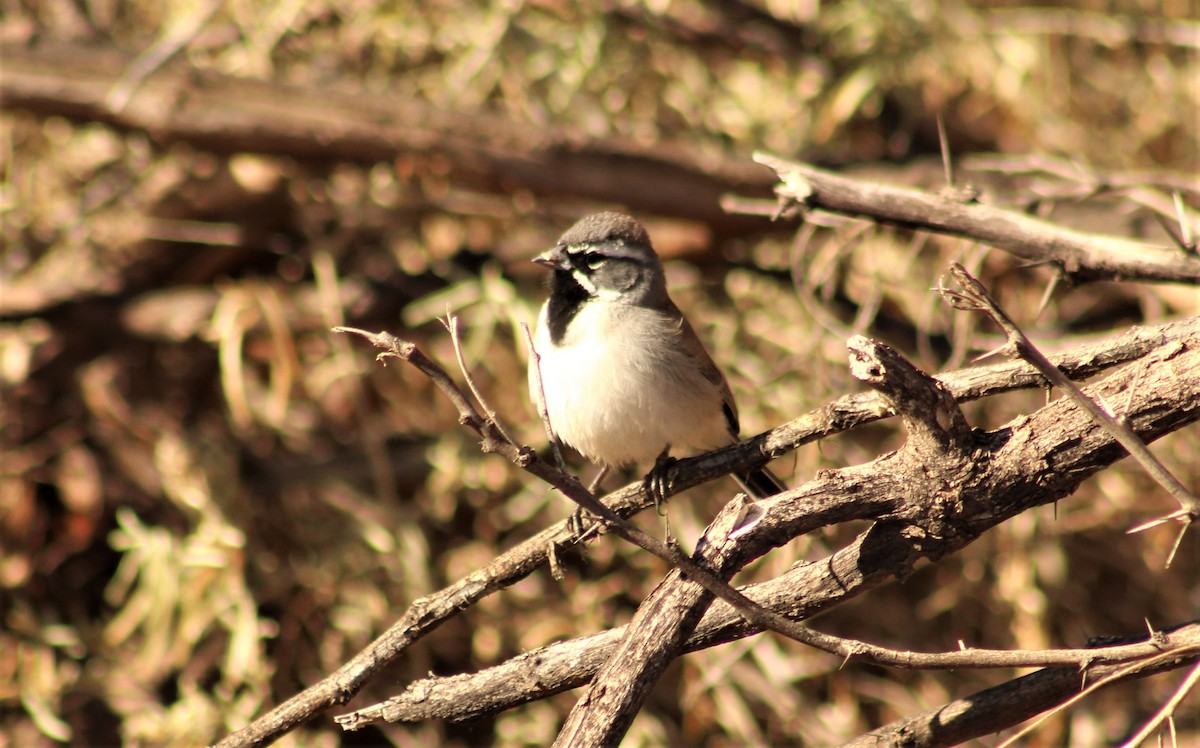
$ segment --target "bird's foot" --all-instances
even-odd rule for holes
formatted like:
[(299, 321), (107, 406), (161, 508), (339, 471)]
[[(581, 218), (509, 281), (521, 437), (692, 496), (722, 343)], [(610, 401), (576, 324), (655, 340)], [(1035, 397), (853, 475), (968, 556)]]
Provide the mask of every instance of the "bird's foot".
[(644, 479), (644, 488), (654, 504), (657, 513), (662, 516), (668, 488), (667, 472), (676, 460), (676, 458), (669, 456), (669, 445), (658, 456), (653, 467)]
[(605, 522), (602, 518), (596, 516), (582, 507), (576, 507), (567, 520), (567, 528), (572, 537), (572, 542), (585, 542), (598, 533)]

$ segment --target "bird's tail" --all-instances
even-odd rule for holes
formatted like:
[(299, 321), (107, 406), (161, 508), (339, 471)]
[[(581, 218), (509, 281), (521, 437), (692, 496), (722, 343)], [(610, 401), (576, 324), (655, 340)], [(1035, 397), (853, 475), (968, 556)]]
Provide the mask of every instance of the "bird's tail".
[(754, 499), (761, 499), (778, 493), (787, 490), (787, 486), (768, 469), (764, 467), (748, 473), (737, 474), (733, 476), (740, 486)]

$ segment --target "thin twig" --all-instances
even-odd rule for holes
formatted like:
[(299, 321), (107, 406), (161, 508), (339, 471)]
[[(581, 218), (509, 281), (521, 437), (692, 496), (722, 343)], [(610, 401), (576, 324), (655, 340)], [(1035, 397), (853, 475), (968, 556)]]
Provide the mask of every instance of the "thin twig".
[(1120, 748), (1136, 748), (1160, 727), (1162, 723), (1171, 717), (1178, 706), (1188, 694), (1200, 681), (1200, 663), (1197, 663), (1192, 669), (1172, 696), (1154, 716), (1126, 743)]
[(106, 103), (115, 112), (121, 112), (144, 80), (164, 65), (194, 39), (209, 21), (224, 4), (224, 0), (210, 0), (195, 8), (192, 14), (178, 23), (177, 27), (164, 34), (130, 63), (121, 76), (111, 87), (106, 97)]
[[(1049, 667), (1037, 671), (904, 717), (843, 743), (839, 748), (877, 748), (881, 746), (903, 745), (907, 748), (930, 748), (963, 744), (972, 739), (995, 734), (999, 731), (1034, 718), (1072, 696), (1085, 686), (1069, 668)], [(1200, 650), (1193, 644), (1190, 653), (1180, 652), (1178, 657), (1164, 661), (1154, 653), (1156, 664), (1125, 675), (1123, 680), (1146, 677), (1191, 664), (1200, 657)], [(1098, 681), (1111, 673), (1126, 667), (1127, 663), (1089, 665), (1086, 673)], [(1185, 626), (1195, 634), (1196, 624)]]
[[(531, 367), (535, 374), (537, 400), (536, 405), (557, 465), (561, 471), (566, 472), (566, 464), (563, 457), (559, 441), (555, 433), (549, 416), (540, 366), (540, 356), (535, 347), (530, 329), (527, 323), (521, 322), (520, 326), (525, 339)], [(594, 483), (587, 488), (593, 493), (596, 487)]]
[(1131, 454), (1154, 480), (1179, 502), (1187, 515), (1179, 518), (1188, 525), (1200, 518), (1200, 502), (1157, 458), (1123, 421), (1115, 417), (1094, 400), (1088, 397), (1039, 350), (1000, 306), (983, 285), (960, 264), (954, 263), (950, 272), (963, 290), (958, 292), (943, 288), (939, 289), (943, 297), (957, 309), (984, 312), (998, 324), (1005, 334), (1008, 349), (1033, 366), (1053, 385), (1066, 391), (1069, 397), (1087, 412)]
[(493, 425), (504, 441), (511, 443), (516, 443), (501, 423), (495, 410), (491, 408), (477, 386), (466, 362), (462, 347), (459, 319), (456, 315), (447, 313), (446, 317), (440, 321), (450, 334), (454, 352), (465, 381), (474, 398), (489, 422)]
[(1036, 719), (999, 744), (996, 748), (1007, 748), (1017, 743), (1020, 739), (1034, 731), (1045, 721), (1069, 708), (1101, 688), (1111, 683), (1119, 681), (1144, 669), (1151, 668), (1161, 663), (1169, 661), (1178, 657), (1179, 652), (1169, 652), (1150, 658), (1133, 662), (1088, 685), (1079, 692), (1041, 715)]

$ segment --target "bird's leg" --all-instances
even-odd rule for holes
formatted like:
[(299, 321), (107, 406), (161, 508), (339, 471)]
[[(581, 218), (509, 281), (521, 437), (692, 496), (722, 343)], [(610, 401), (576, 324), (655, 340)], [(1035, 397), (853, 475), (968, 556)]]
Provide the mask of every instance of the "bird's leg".
[(663, 505), (666, 499), (667, 479), (667, 469), (677, 460), (669, 455), (670, 445), (668, 444), (658, 456), (653, 467), (646, 476), (644, 482), (645, 489), (652, 500), (658, 513), (663, 515)]
[(588, 485), (587, 490), (595, 496), (601, 482), (606, 476), (609, 471), (609, 465), (602, 465), (600, 470), (598, 473)]

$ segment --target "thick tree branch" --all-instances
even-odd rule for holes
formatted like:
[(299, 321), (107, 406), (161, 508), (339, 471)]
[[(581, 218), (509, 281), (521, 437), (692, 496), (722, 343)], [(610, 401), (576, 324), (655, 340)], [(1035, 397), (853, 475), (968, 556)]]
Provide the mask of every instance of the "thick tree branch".
[[(693, 569), (686, 578), (677, 567), (640, 607), (623, 640), (572, 711), (556, 740), (556, 745), (584, 746), (614, 745), (619, 741), (663, 671), (681, 651), (684, 643), (716, 595), (726, 599), (724, 589), (697, 578)], [(958, 472), (957, 465), (967, 458), (970, 431), (950, 393), (937, 381), (920, 372), (891, 349), (862, 337), (851, 340), (852, 373), (881, 392), (904, 418), (910, 437), (905, 450), (915, 463), (935, 462), (942, 470)], [(754, 532), (742, 524), (746, 508), (740, 499), (728, 504), (701, 539), (695, 562), (725, 580), (749, 559), (726, 565), (726, 560), (738, 558), (736, 537)], [(860, 645), (799, 627), (758, 610), (742, 610), (742, 598), (730, 599), (746, 618), (808, 644), (846, 656), (873, 654)], [(869, 509), (860, 516), (872, 516), (875, 509), (870, 502), (854, 502)], [(347, 718), (342, 724), (355, 727), (358, 721)]]
[(1006, 337), (1005, 349), (1034, 366), (1052, 385), (1061, 389), (1115, 438), (1141, 464), (1148, 474), (1179, 502), (1184, 511), (1180, 518), (1189, 524), (1200, 516), (1200, 502), (1157, 458), (1117, 416), (1089, 398), (1038, 349), (979, 281), (969, 274), (961, 264), (953, 263), (950, 272), (963, 290), (958, 292), (943, 288), (939, 289), (943, 296), (958, 309), (984, 312), (1000, 326)]
[[(758, 508), (739, 496), (722, 512), (707, 543), (702, 543), (699, 562), (687, 557), (674, 545), (662, 543), (628, 522), (601, 503), (573, 477), (546, 465), (528, 448), (512, 442), (481, 400), (488, 417), (481, 416), (444, 369), (426, 357), (416, 346), (391, 335), (339, 327), (334, 332), (358, 333), (383, 350), (379, 359), (398, 358), (413, 364), (436, 384), (459, 410), (461, 422), (480, 434), (482, 451), (500, 453), (518, 466), (546, 481), (591, 513), (607, 522), (621, 537), (669, 563), (708, 596), (703, 603), (693, 605), (692, 626), (713, 597), (727, 601), (749, 622), (823, 649), (851, 656), (860, 648), (803, 627), (755, 603), (729, 586), (723, 571), (710, 571), (711, 549), (747, 531), (746, 512)], [(622, 665), (612, 669), (614, 684), (599, 682), (592, 689), (601, 697), (583, 700), (587, 705), (564, 729), (568, 744), (605, 744), (622, 733), (636, 713), (646, 693), (675, 654), (690, 628), (677, 626), (668, 618), (646, 616), (645, 629), (637, 630), (641, 641), (660, 655), (644, 651), (638, 658), (637, 675)], [(925, 411), (957, 411), (957, 404), (936, 381), (916, 370), (891, 349), (864, 339), (852, 340), (852, 350), (866, 373), (893, 372), (888, 378), (866, 380), (890, 398), (912, 428), (922, 436), (929, 430), (941, 430), (941, 423), (924, 417)], [(870, 506), (856, 501), (846, 520), (872, 517)], [(960, 414), (948, 418), (961, 432), (959, 441), (965, 440), (966, 426)], [(942, 449), (951, 442), (930, 443), (917, 439), (918, 448)], [(446, 320), (457, 350), (459, 343), (455, 319)], [(350, 730), (358, 725), (350, 718), (343, 722)], [(478, 400), (480, 395), (467, 375), (469, 383)], [(668, 585), (666, 595), (673, 595), (676, 588)]]
[(707, 155), (701, 159), (685, 148), (660, 143), (648, 148), (627, 140), (584, 141), (565, 131), (518, 122), (485, 112), (452, 113), (412, 100), (385, 97), (375, 92), (270, 83), (223, 75), (181, 63), (169, 64), (145, 78), (123, 106), (116, 108), (106, 95), (123, 77), (133, 58), (113, 48), (46, 43), (30, 46), (0, 43), (5, 72), (0, 78), (0, 100), (5, 108), (23, 108), (42, 115), (59, 115), (144, 131), (162, 143), (184, 141), (218, 153), (254, 152), (363, 163), (409, 161), (418, 175), (428, 173), (444, 180), (447, 168), (456, 181), (483, 190), (509, 194), (517, 190), (557, 197), (572, 195), (600, 201), (638, 205), (644, 212), (695, 218), (720, 231), (735, 233), (762, 227), (761, 218), (729, 215), (719, 208), (720, 196), (729, 191), (770, 195), (771, 174), (741, 159)]
[[(554, 746), (617, 746), (654, 685), (679, 652), (713, 598), (711, 593), (674, 568), (643, 603), (626, 629), (626, 634), (594, 678), (587, 692), (578, 700), (556, 738)], [(698, 545), (694, 558), (697, 563), (712, 569), (724, 579), (729, 578), (723, 561), (737, 545), (730, 533), (741, 519), (739, 508), (731, 502), (718, 516), (706, 531)]]
[(955, 745), (1009, 728), (1058, 705), (1080, 693), (1089, 684), (1112, 678), (1104, 685), (1110, 685), (1175, 669), (1200, 659), (1200, 624), (1192, 623), (1171, 633), (1177, 645), (1166, 650), (1146, 653), (1137, 663), (1119, 662), (1092, 665), (1087, 670), (1085, 681), (1077, 667), (1049, 668), (1018, 678), (888, 724), (843, 744), (840, 748), (878, 748), (901, 745), (911, 748), (938, 748)]
[[(630, 523), (596, 498), (573, 476), (541, 460), (533, 450), (508, 438), (500, 424), (492, 416), (482, 417), (445, 370), (426, 356), (413, 343), (401, 340), (388, 333), (371, 333), (353, 328), (335, 327), (334, 332), (358, 334), (383, 350), (378, 359), (396, 358), (409, 362), (429, 377), (458, 409), (460, 422), (476, 431), (483, 438), (480, 447), (483, 452), (501, 454), (515, 465), (541, 479), (586, 510), (605, 522), (617, 534), (627, 541), (654, 555), (687, 575), (707, 591), (732, 605), (750, 621), (802, 641), (809, 641), (813, 634), (771, 611), (758, 606), (705, 567), (696, 563), (673, 544), (660, 541)], [(736, 517), (734, 525), (744, 522), (746, 500), (740, 496), (728, 507)], [(870, 508), (860, 504), (853, 507), (843, 520), (871, 518)], [(447, 318), (447, 325), (458, 347), (456, 319)], [(490, 413), (490, 408), (481, 402), (481, 406)]]
[(1200, 283), (1200, 255), (1169, 247), (1070, 229), (1018, 212), (976, 202), (966, 202), (912, 188), (864, 182), (807, 165), (760, 153), (754, 158), (776, 171), (781, 182), (775, 188), (784, 205), (866, 217), (881, 222), (970, 238), (994, 246), (1029, 261), (1053, 263), (1075, 282), (1105, 279)]

